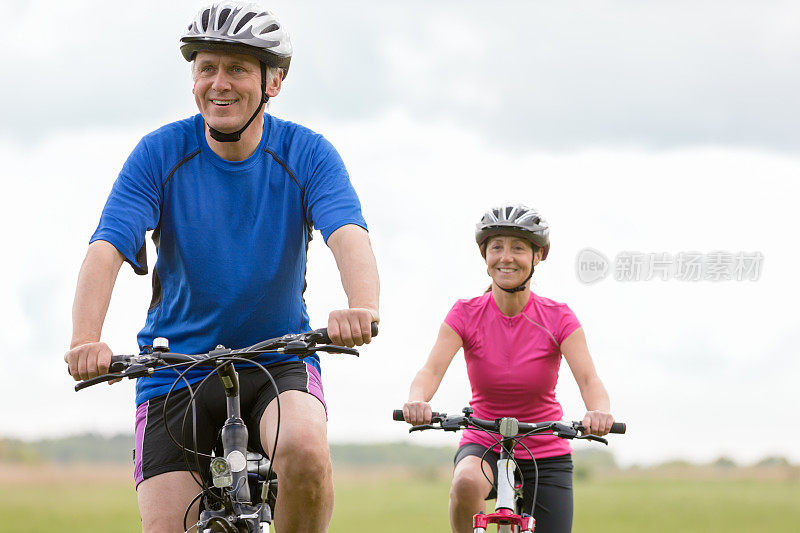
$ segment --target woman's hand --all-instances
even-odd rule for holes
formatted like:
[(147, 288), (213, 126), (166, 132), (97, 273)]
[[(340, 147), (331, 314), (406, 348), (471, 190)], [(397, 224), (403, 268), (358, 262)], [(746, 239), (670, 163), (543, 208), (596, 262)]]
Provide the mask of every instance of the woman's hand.
[(582, 421), (583, 426), (586, 428), (584, 433), (590, 433), (598, 436), (602, 436), (608, 434), (614, 421), (613, 416), (608, 412), (596, 410), (592, 410), (587, 412)]
[(414, 425), (428, 424), (431, 422), (432, 410), (429, 403), (421, 401), (410, 401), (404, 404), (403, 409), (404, 418), (409, 424)]

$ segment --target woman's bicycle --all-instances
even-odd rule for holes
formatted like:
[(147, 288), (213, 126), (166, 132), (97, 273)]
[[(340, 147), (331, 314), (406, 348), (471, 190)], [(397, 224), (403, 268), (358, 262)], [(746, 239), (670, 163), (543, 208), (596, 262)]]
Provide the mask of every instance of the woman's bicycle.
[[(220, 345), (205, 354), (191, 355), (169, 352), (167, 338), (154, 339), (152, 353), (136, 355), (113, 355), (108, 373), (75, 384), (76, 391), (101, 383), (127, 378), (131, 379), (150, 376), (157, 370), (174, 369), (177, 376), (165, 399), (163, 410), (166, 432), (174, 444), (183, 450), (184, 456), (200, 491), (185, 510), (183, 527), (187, 532), (194, 528), (201, 533), (249, 533), (268, 532), (273, 518), (275, 501), (277, 494), (277, 479), (270, 460), (247, 450), (248, 430), (241, 417), (238, 374), (233, 363), (246, 363), (257, 367), (266, 374), (273, 387), (277, 390), (275, 382), (267, 369), (252, 358), (258, 355), (275, 352), (304, 358), (316, 352), (339, 353), (358, 355), (358, 349), (333, 345), (325, 328), (304, 333), (287, 335), (263, 341), (244, 349), (230, 349)], [(194, 399), (200, 387), (215, 374), (219, 377), (225, 392), (227, 403), (227, 419), (221, 430), (219, 443), (210, 459), (209, 473), (203, 473), (196, 445), (190, 448), (185, 445), (186, 425), (191, 412), (194, 429), (196, 417)], [(190, 396), (183, 419), (182, 441), (178, 440), (168, 426), (166, 413), (172, 392), (181, 380), (186, 382)], [(201, 366), (212, 367), (208, 374), (193, 387), (183, 377), (192, 369)], [(198, 522), (193, 527), (186, 527), (190, 509), (199, 500), (201, 509)], [(274, 460), (280, 423), (280, 401), (276, 395), (278, 428), (270, 457)], [(372, 337), (377, 335), (377, 323), (372, 323)], [(199, 478), (195, 475), (195, 471), (201, 473)]]
[[(530, 452), (521, 441), (524, 437), (540, 435), (554, 435), (560, 438), (591, 440), (607, 444), (607, 439), (591, 434), (580, 434), (586, 428), (579, 422), (559, 422), (523, 423), (512, 417), (505, 417), (490, 421), (472, 417), (473, 410), (468, 407), (462, 410), (463, 416), (449, 416), (445, 413), (433, 413), (431, 423), (411, 427), (408, 432), (436, 429), (447, 431), (457, 431), (468, 428), (473, 428), (492, 434), (500, 435), (501, 439), (495, 439), (501, 448), (497, 466), (498, 475), (493, 484), (497, 494), (495, 512), (490, 514), (480, 513), (473, 516), (474, 533), (485, 533), (490, 524), (497, 524), (499, 533), (533, 533), (535, 529), (535, 521), (532, 515), (536, 502), (536, 485), (530, 513), (526, 513), (522, 506), (523, 484), (515, 482), (514, 472), (518, 467), (514, 458), (514, 448), (518, 444), (524, 447)], [(610, 433), (624, 434), (626, 430), (626, 424), (616, 421), (612, 426)], [(404, 421), (403, 410), (393, 410), (393, 420)]]

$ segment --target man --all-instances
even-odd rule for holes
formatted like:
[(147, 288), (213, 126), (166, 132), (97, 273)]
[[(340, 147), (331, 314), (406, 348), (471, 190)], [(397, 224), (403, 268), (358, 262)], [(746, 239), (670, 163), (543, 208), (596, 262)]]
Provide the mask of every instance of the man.
[[(320, 231), (335, 258), (349, 307), (329, 313), (328, 330), (333, 343), (352, 346), (370, 342), (370, 323), (378, 320), (379, 283), (376, 266), (359, 203), (339, 155), (320, 134), (263, 113), (266, 100), (279, 94), (293, 53), (288, 35), (274, 15), (253, 4), (225, 3), (202, 8), (181, 40), (183, 57), (193, 62), (194, 94), (200, 115), (165, 126), (143, 138), (126, 162), (110, 194), (79, 275), (73, 310), (73, 338), (65, 358), (76, 381), (107, 373), (112, 351), (99, 339), (115, 280), (122, 263), (127, 261), (139, 275), (147, 272), (144, 242), (146, 230), (151, 230), (159, 254), (153, 271), (153, 298), (138, 340), (143, 351), (149, 349), (155, 337), (168, 337), (171, 351), (200, 354), (220, 344), (237, 349), (267, 338), (310, 329), (304, 300), (306, 253), (312, 226)], [(269, 366), (280, 390), (281, 422), (274, 467), (281, 481), (276, 511), (276, 529), (283, 532), (326, 532), (333, 506), (333, 489), (318, 359), (269, 354), (258, 359)], [(164, 397), (176, 375), (169, 370), (137, 382), (135, 476), (144, 532), (183, 531), (183, 513), (199, 490), (180, 450), (166, 436), (162, 414)], [(251, 446), (272, 451), (277, 419), (275, 393), (260, 372), (241, 368), (242, 412), (249, 429)], [(208, 454), (224, 419), (225, 403), (210, 381), (198, 400), (198, 448)], [(174, 435), (180, 435), (183, 407), (167, 414)], [(194, 383), (202, 377), (202, 371), (186, 375)], [(185, 386), (177, 394), (185, 402), (188, 395)]]

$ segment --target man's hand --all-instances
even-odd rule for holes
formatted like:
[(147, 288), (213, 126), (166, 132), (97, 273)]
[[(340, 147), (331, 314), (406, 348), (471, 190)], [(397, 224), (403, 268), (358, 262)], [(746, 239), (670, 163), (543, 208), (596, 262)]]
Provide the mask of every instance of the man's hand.
[(377, 311), (365, 308), (353, 308), (349, 309), (337, 310), (330, 313), (327, 328), (329, 336), (333, 344), (347, 347), (360, 346), (371, 341), (371, 323), (380, 321)]
[(112, 354), (113, 353), (106, 343), (99, 342), (93, 342), (76, 346), (68, 351), (64, 356), (64, 361), (68, 363), (69, 367), (69, 371), (75, 381), (80, 381), (108, 373)]

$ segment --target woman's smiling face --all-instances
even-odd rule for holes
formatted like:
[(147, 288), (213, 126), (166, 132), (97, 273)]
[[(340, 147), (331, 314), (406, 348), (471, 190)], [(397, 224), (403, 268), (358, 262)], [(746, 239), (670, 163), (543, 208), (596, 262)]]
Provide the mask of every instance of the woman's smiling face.
[(496, 285), (503, 288), (510, 289), (518, 286), (526, 281), (533, 265), (541, 259), (541, 252), (537, 250), (535, 258), (532, 246), (527, 240), (518, 237), (501, 235), (489, 238), (486, 244), (486, 261), (489, 274)]

